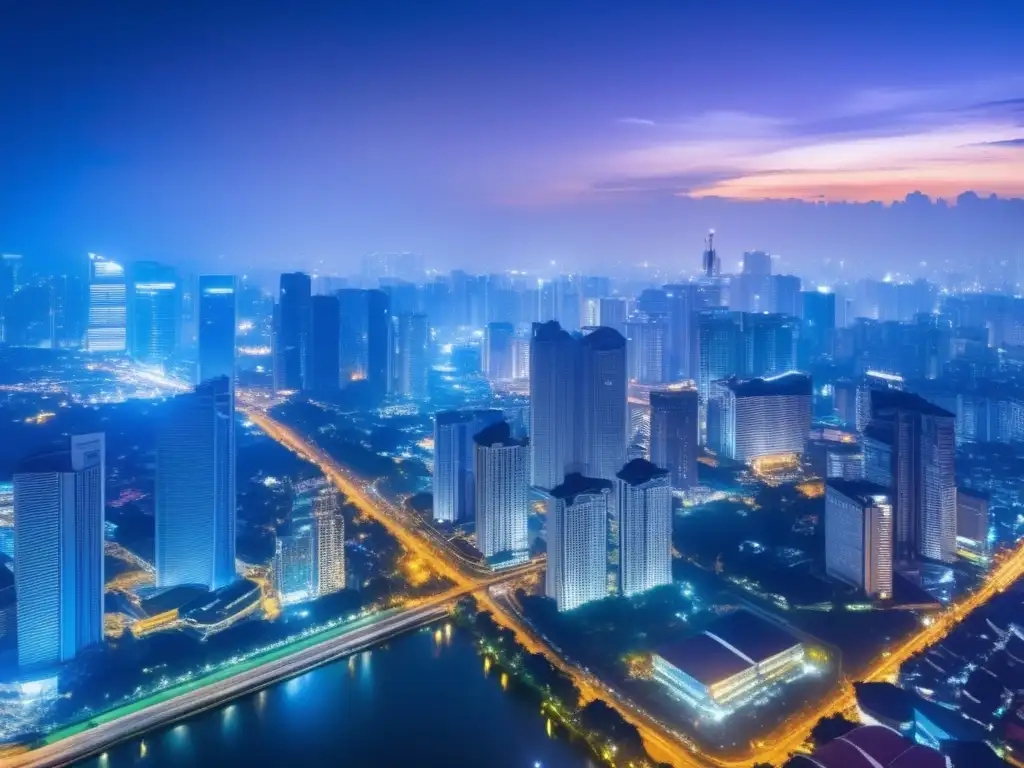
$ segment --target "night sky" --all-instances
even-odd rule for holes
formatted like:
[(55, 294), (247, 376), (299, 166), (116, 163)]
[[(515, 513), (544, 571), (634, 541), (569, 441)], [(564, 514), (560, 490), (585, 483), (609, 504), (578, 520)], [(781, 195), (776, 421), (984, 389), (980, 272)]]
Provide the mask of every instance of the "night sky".
[[(746, 248), (771, 249), (792, 269), (827, 272), (839, 263), (916, 270), (921, 262), (1024, 256), (1024, 202), (956, 197), (963, 192), (1024, 198), (1024, 4), (1011, 2), (542, 2), (524, 1), (316, 2), (101, 0), (80, 3), (10, 0), (0, 14), (0, 250), (55, 260), (78, 259), (91, 250), (126, 260), (156, 258), (186, 263), (352, 272), (363, 253), (380, 250), (419, 250), (436, 266), (490, 268), (632, 264), (646, 260), (695, 269), (705, 229), (716, 227), (727, 265)], [(821, 204), (901, 201), (916, 190), (951, 203), (938, 206), (915, 197), (897, 206)]]

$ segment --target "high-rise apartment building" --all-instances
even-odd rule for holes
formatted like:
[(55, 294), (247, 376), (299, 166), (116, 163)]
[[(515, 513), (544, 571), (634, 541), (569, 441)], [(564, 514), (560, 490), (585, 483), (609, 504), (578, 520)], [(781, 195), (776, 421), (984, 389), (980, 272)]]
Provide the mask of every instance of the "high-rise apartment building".
[(650, 460), (655, 466), (668, 470), (671, 487), (681, 490), (688, 490), (698, 484), (697, 459), (699, 452), (699, 406), (697, 389), (691, 387), (675, 386), (667, 389), (652, 391), (650, 395)]
[(399, 396), (417, 400), (424, 400), (428, 394), (428, 383), (430, 330), (427, 316), (422, 314), (404, 314), (397, 317), (393, 392)]
[(126, 351), (127, 339), (127, 294), (125, 270), (123, 266), (101, 255), (89, 253), (89, 298), (88, 321), (86, 336), (86, 350), (90, 352), (108, 352), (117, 353)]
[(856, 587), (872, 598), (887, 599), (892, 597), (894, 546), (894, 517), (892, 501), (886, 489), (865, 481), (846, 481), (829, 479), (826, 489), (825, 510), (825, 551), (826, 573), (832, 577)]
[(515, 339), (515, 329), (511, 323), (501, 322), (491, 322), (485, 327), (482, 352), (482, 366), (485, 376), (492, 381), (508, 380), (513, 378), (513, 346)]
[(626, 341), (618, 331), (605, 327), (600, 327), (580, 340), (580, 365), (578, 381), (579, 387), (577, 405), (580, 409), (577, 454), (587, 476), (612, 480), (625, 461), (629, 433), (627, 406)]
[(280, 293), (276, 314), (274, 340), (275, 389), (279, 391), (297, 391), (306, 387), (309, 361), (309, 335), (311, 315), (311, 281), (309, 275), (299, 272), (281, 274), (280, 279)]
[(672, 500), (669, 472), (643, 459), (633, 459), (620, 470), (616, 478), (618, 530), (618, 592), (624, 596), (632, 596), (656, 587), (672, 583), (671, 555), (672, 543)]
[(633, 318), (626, 323), (626, 332), (629, 357), (628, 375), (630, 379), (642, 384), (655, 385), (666, 383), (669, 369), (669, 329), (663, 317), (641, 315)]
[(991, 522), (989, 496), (982, 492), (960, 487), (957, 491), (957, 517), (956, 530), (958, 551), (972, 558), (986, 558), (990, 553), (989, 532)]
[(157, 440), (156, 503), (156, 578), (158, 587), (196, 585), (214, 591), (236, 580), (235, 558), (236, 508), (234, 401), (229, 378), (222, 376), (199, 384), (192, 393), (177, 397), (169, 405)]
[(312, 515), (314, 524), (316, 559), (316, 595), (320, 597), (340, 591), (346, 587), (345, 552), (345, 524), (338, 493), (333, 489), (325, 489), (314, 499)]
[(612, 328), (624, 334), (627, 315), (627, 304), (625, 299), (617, 297), (604, 297), (599, 299), (598, 312), (598, 325)]
[(608, 550), (607, 536), (609, 511), (612, 503), (612, 482), (604, 479), (587, 477), (577, 473), (569, 473), (563, 482), (546, 493), (547, 509), (547, 550), (546, 595), (555, 600), (559, 611), (567, 611), (607, 596)]
[(508, 422), (500, 421), (486, 427), (474, 436), (474, 469), (477, 548), (496, 568), (524, 561), (530, 555), (527, 527), (529, 496), (529, 463), (530, 445), (528, 440), (512, 438)]
[(341, 382), (340, 343), (341, 317), (338, 297), (329, 295), (318, 295), (311, 298), (311, 317), (309, 339), (308, 366), (308, 389), (318, 392), (330, 392), (338, 390)]
[(366, 332), (367, 344), (366, 351), (367, 363), (366, 378), (372, 392), (378, 397), (384, 397), (392, 391), (392, 356), (393, 328), (391, 313), (390, 297), (384, 292), (379, 290), (368, 290), (366, 294), (367, 316)]
[(18, 663), (23, 669), (40, 668), (71, 660), (80, 650), (103, 641), (104, 600), (105, 436), (100, 433), (71, 436), (68, 449), (41, 454), (23, 462), (14, 473), (14, 564), (17, 605)]
[(575, 454), (576, 436), (578, 345), (577, 341), (555, 321), (533, 324), (530, 352), (530, 398), (531, 484), (536, 487), (550, 489), (561, 483), (566, 473), (572, 470), (577, 459)]
[(340, 376), (342, 383), (367, 378), (367, 335), (368, 313), (368, 291), (346, 288), (336, 292), (339, 304), (339, 356)]
[(316, 554), (317, 540), (313, 521), (306, 519), (293, 522), (290, 533), (276, 536), (273, 564), (274, 588), (282, 605), (289, 605), (306, 601), (316, 597), (316, 579), (318, 574)]
[(199, 277), (198, 328), (198, 358), (196, 384), (225, 376), (233, 385), (235, 381), (237, 320), (238, 315), (236, 285), (236, 277), (228, 275), (204, 275)]
[(132, 265), (127, 316), (127, 337), (128, 351), (133, 360), (146, 365), (161, 366), (177, 351), (181, 322), (181, 293), (177, 275), (174, 268), (152, 262), (140, 262)]
[(734, 375), (739, 371), (740, 327), (735, 314), (727, 310), (717, 309), (698, 312), (696, 323), (697, 342), (695, 351), (699, 359), (696, 366), (698, 390), (702, 403), (706, 403), (711, 391), (713, 382)]
[(801, 309), (802, 331), (801, 337), (802, 357), (801, 364), (809, 360), (832, 356), (836, 324), (836, 294), (829, 290), (801, 291)]
[(865, 479), (890, 489), (895, 515), (895, 551), (898, 558), (921, 557), (943, 562), (952, 562), (956, 558), (957, 514), (955, 463), (955, 416), (915, 394), (893, 390), (871, 390), (871, 417), (864, 434), (864, 455)]
[(743, 342), (741, 368), (744, 375), (750, 377), (774, 376), (794, 370), (797, 366), (797, 343), (799, 336), (799, 321), (794, 318), (776, 314), (743, 314)]
[(797, 371), (774, 377), (740, 380), (735, 377), (715, 383), (708, 409), (708, 445), (725, 457), (740, 462), (748, 462), (759, 458), (784, 454), (803, 454), (809, 436), (812, 413), (812, 386), (810, 377)]
[(434, 434), (433, 491), (433, 520), (442, 523), (456, 523), (474, 520), (475, 513), (474, 436), (488, 426), (504, 420), (502, 412), (497, 410), (440, 411), (435, 415)]
[(771, 275), (771, 299), (770, 312), (799, 318), (801, 309), (801, 297), (802, 281), (797, 275)]

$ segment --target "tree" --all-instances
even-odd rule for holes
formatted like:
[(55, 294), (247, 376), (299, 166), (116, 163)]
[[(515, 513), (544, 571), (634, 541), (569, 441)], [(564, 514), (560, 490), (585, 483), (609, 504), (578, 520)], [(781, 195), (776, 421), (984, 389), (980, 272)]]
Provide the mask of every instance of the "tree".
[(822, 718), (813, 728), (810, 734), (811, 740), (817, 748), (829, 742), (846, 734), (858, 726), (858, 724), (847, 719), (840, 714), (836, 714), (831, 716)]

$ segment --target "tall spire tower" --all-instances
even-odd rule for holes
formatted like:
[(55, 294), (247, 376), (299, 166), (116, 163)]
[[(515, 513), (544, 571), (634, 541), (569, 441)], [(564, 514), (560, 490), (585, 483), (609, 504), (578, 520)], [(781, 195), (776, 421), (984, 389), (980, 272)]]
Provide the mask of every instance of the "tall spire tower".
[(708, 232), (705, 242), (705, 250), (703, 254), (702, 265), (703, 273), (705, 277), (717, 277), (720, 273), (720, 262), (715, 251), (713, 241), (715, 233), (713, 229)]

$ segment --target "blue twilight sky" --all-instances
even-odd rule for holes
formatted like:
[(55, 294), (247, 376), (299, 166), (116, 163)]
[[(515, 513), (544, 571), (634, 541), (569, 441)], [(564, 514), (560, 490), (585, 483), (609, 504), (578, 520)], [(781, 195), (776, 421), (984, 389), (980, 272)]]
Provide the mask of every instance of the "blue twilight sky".
[[(78, 259), (90, 249), (126, 260), (155, 257), (192, 264), (350, 270), (367, 251), (415, 250), (440, 267), (533, 268), (554, 260), (568, 268), (656, 261), (676, 269), (696, 267), (705, 229), (714, 226), (727, 264), (745, 249), (762, 248), (782, 255), (782, 266), (807, 271), (838, 263), (917, 270), (921, 261), (1012, 260), (1024, 254), (1024, 204), (983, 198), (1024, 198), (1024, 2), (975, 2), (555, 2), (473, 0), (416, 2), (108, 1), (7, 0), (0, 20), (0, 250), (55, 260)], [(902, 201), (914, 190), (951, 202), (939, 207), (916, 198), (895, 207), (851, 203)], [(954, 206), (957, 195), (970, 189), (982, 197)]]

